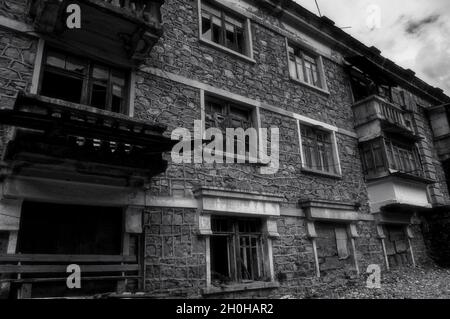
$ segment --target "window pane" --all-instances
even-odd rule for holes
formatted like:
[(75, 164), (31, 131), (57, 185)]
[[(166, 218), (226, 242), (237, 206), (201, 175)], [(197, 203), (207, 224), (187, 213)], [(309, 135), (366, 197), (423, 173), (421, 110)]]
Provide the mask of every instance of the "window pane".
[(65, 68), (65, 55), (60, 53), (56, 52), (49, 51), (47, 54), (46, 64), (52, 66), (57, 67), (63, 69)]
[(106, 86), (102, 85), (103, 84), (94, 83), (92, 87), (91, 101), (91, 105), (98, 108), (102, 109), (106, 109), (107, 101), (107, 90)]
[(226, 46), (232, 49), (237, 49), (235, 38), (235, 30), (233, 25), (226, 23), (225, 26), (225, 36), (226, 34), (225, 41), (225, 46)]
[(245, 40), (244, 31), (245, 30), (237, 28), (239, 29), (236, 29), (237, 43), (237, 48), (238, 52), (243, 53), (245, 53)]
[(209, 14), (204, 12), (202, 15), (202, 37), (208, 40), (212, 40), (211, 23), (210, 17)]
[(109, 72), (108, 68), (96, 65), (93, 69), (92, 77), (95, 79), (107, 81), (109, 78)]
[(220, 283), (227, 283), (231, 281), (230, 271), (229, 270), (230, 260), (229, 255), (230, 249), (227, 236), (211, 236), (210, 239), (211, 263), (211, 276), (213, 281)]
[(297, 71), (297, 67), (295, 62), (295, 58), (293, 54), (289, 54), (289, 71), (292, 78), (298, 79)]
[(81, 60), (76, 58), (70, 57), (68, 57), (66, 61), (66, 67), (65, 65), (66, 70), (73, 72), (82, 73), (84, 73), (86, 67), (85, 63)]
[(83, 83), (82, 79), (76, 78), (54, 73), (45, 70), (44, 74), (41, 87), (41, 95), (64, 100), (75, 103), (80, 103), (81, 99)]

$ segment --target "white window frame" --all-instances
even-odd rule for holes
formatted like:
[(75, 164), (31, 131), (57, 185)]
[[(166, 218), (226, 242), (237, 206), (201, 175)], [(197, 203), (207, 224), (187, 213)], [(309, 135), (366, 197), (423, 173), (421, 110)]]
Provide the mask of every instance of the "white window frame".
[(203, 43), (223, 51), (227, 53), (232, 54), (247, 61), (253, 63), (257, 63), (254, 59), (253, 44), (251, 28), (251, 22), (250, 18), (244, 16), (225, 3), (222, 2), (220, 3), (214, 0), (208, 0), (209, 2), (223, 10), (231, 12), (234, 15), (236, 15), (242, 18), (245, 25), (245, 47), (246, 54), (242, 54), (227, 47), (207, 39), (203, 38), (202, 33), (202, 0), (197, 0), (198, 18), (198, 33), (199, 41)]
[[(287, 63), (289, 76), (290, 80), (303, 85), (309, 88), (311, 88), (325, 94), (330, 95), (329, 91), (326, 78), (325, 70), (324, 68), (322, 55), (312, 48), (305, 47), (307, 45), (296, 43), (298, 42), (291, 41), (285, 36), (286, 53)], [(292, 76), (289, 66), (290, 62), (289, 49), (290, 46), (297, 48), (304, 51), (308, 54), (316, 59), (318, 72), (319, 72), (320, 87), (311, 84), (296, 78)]]
[[(339, 153), (336, 136), (336, 130), (317, 124), (317, 122), (309, 122), (298, 119), (297, 122), (297, 127), (299, 140), (299, 144), (301, 163), (301, 169), (302, 171), (326, 176), (342, 177), (342, 170), (339, 155)], [(331, 141), (332, 147), (332, 152), (333, 164), (336, 169), (335, 174), (323, 171), (311, 169), (305, 166), (306, 161), (304, 156), (302, 138), (301, 129), (301, 125), (317, 127), (321, 130), (326, 132), (330, 134)]]

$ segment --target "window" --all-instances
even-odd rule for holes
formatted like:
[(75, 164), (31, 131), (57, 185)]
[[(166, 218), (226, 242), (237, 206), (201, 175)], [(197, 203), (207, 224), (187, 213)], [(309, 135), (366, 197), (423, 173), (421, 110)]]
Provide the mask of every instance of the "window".
[(62, 52), (52, 50), (48, 50), (45, 57), (44, 62), (40, 94), (46, 96), (60, 99), (71, 102), (89, 105), (97, 108), (119, 113), (123, 113), (126, 111), (127, 91), (126, 86), (127, 84), (125, 72), (86, 59), (78, 58)]
[(214, 7), (210, 4), (202, 1), (201, 6), (201, 35), (202, 39), (215, 43), (241, 54), (249, 55), (247, 44), (249, 36), (247, 34), (247, 24), (246, 20), (224, 11), (218, 7)]
[(315, 56), (309, 54), (302, 50), (289, 45), (288, 47), (289, 61), (289, 67), (290, 75), (292, 78), (316, 87), (323, 88), (321, 74), (320, 75), (319, 59)]
[(385, 142), (387, 153), (388, 160), (390, 164), (389, 166), (390, 168), (401, 172), (418, 176), (422, 176), (423, 174), (422, 168), (417, 150), (414, 146), (410, 146), (402, 145), (386, 139)]
[(212, 235), (210, 239), (211, 263), (211, 277), (212, 283), (219, 284), (235, 282), (240, 282), (261, 281), (265, 280), (266, 274), (264, 263), (264, 244), (265, 240), (261, 233), (262, 225), (261, 220), (257, 219), (235, 219), (220, 217), (212, 217), (211, 222)]
[(331, 133), (308, 126), (302, 125), (301, 128), (301, 133), (303, 157), (303, 168), (310, 170), (333, 174), (338, 174), (337, 165), (334, 160), (333, 151), (333, 145), (331, 135)]
[(366, 143), (361, 146), (361, 149), (363, 161), (363, 165), (365, 169), (366, 174), (371, 175), (375, 175), (379, 173), (383, 173), (386, 172), (386, 167), (383, 154), (383, 149), (382, 140), (380, 139), (374, 141), (370, 143)]
[[(221, 129), (224, 134), (227, 128), (242, 128), (244, 131), (250, 128), (254, 127), (253, 122), (253, 110), (247, 107), (236, 104), (228, 101), (206, 96), (205, 101), (205, 129), (213, 127)], [(257, 143), (257, 141), (250, 141), (250, 136), (246, 135), (245, 138), (245, 153), (250, 152), (250, 143)], [(239, 154), (239, 142), (236, 135), (235, 138), (234, 136), (235, 142), (233, 154)], [(226, 139), (224, 139), (223, 151), (226, 151)]]
[[(423, 176), (423, 172), (418, 153), (414, 145), (409, 146), (386, 138), (384, 139), (381, 138), (364, 144), (361, 147), (363, 163), (366, 174), (370, 176), (376, 176), (385, 173), (390, 169), (409, 174), (419, 176)], [(386, 164), (385, 156), (386, 156), (387, 162)]]

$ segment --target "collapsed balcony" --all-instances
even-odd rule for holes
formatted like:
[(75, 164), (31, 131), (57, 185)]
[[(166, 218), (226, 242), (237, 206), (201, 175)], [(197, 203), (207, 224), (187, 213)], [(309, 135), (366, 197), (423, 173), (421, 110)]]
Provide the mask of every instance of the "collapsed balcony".
[[(53, 42), (84, 51), (109, 60), (116, 59), (118, 63), (129, 64), (129, 62), (138, 63), (147, 57), (151, 49), (162, 35), (161, 16), (160, 8), (165, 0), (80, 0), (76, 1), (42, 0), (31, 0), (29, 15), (37, 32), (43, 34), (48, 42)], [(66, 24), (67, 15), (66, 7), (72, 4), (80, 5), (81, 15), (81, 28), (69, 29)]]
[(153, 176), (166, 170), (167, 163), (162, 157), (162, 153), (170, 150), (174, 142), (162, 135), (166, 127), (130, 118), (124, 115), (64, 101), (25, 93), (20, 93), (13, 110), (0, 109), (0, 123), (16, 127), (14, 137), (8, 142), (3, 159), (10, 168), (10, 174), (22, 174), (36, 176), (47, 176), (50, 171), (52, 178), (62, 178), (66, 179), (83, 178), (88, 180), (107, 179), (112, 183), (129, 186), (145, 183)]

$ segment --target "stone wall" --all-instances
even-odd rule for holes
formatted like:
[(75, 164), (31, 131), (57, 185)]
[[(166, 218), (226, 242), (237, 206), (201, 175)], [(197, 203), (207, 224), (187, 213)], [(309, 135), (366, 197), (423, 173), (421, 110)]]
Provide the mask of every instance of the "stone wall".
[(11, 19), (16, 20), (23, 22), (27, 21), (27, 12), (28, 4), (30, 0), (0, 0), (0, 15)]
[[(22, 90), (29, 91), (33, 73), (34, 63), (37, 45), (37, 40), (33, 38), (19, 34), (15, 32), (0, 28), (0, 103), (1, 107), (9, 108), (13, 107), (17, 92)], [(7, 134), (10, 129), (0, 125), (0, 154), (2, 154), (7, 140)]]
[(283, 217), (278, 219), (278, 230), (281, 237), (273, 241), (273, 253), (275, 277), (279, 281), (281, 286), (277, 292), (279, 294), (284, 294), (299, 293), (307, 287), (311, 285), (310, 279), (315, 277), (315, 270), (313, 250), (312, 245), (306, 234), (305, 220), (295, 217)]
[(194, 297), (199, 294), (201, 288), (206, 287), (206, 279), (205, 240), (197, 236), (195, 224), (195, 210), (189, 209), (180, 209), (152, 208), (145, 212), (145, 248), (146, 290), (155, 294), (177, 296), (175, 295)]

